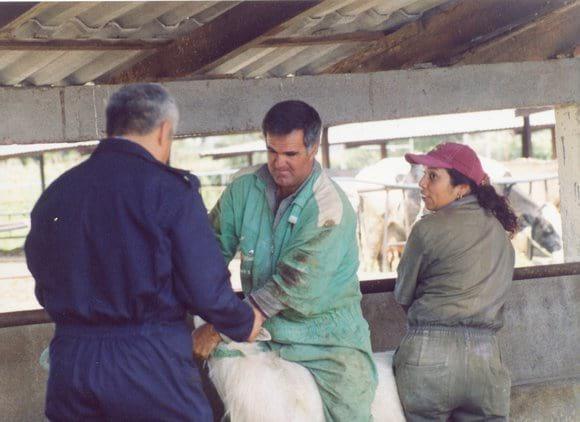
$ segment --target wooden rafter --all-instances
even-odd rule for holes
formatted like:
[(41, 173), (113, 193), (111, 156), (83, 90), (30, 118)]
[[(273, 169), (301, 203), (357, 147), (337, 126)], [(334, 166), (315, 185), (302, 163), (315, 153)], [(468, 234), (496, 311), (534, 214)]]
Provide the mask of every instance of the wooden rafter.
[(269, 38), (262, 41), (258, 46), (267, 47), (289, 47), (302, 46), (325, 45), (366, 42), (370, 42), (379, 40), (384, 38), (386, 34), (384, 31), (357, 31), (357, 32), (337, 34), (322, 36), (287, 37), (285, 38)]
[(449, 65), (453, 59), (480, 44), (518, 29), (576, 1), (566, 0), (555, 0), (548, 2), (544, 0), (527, 0), (523, 2), (514, 2), (502, 0), (463, 0), (444, 10), (434, 10), (418, 20), (405, 25), (400, 29), (334, 65), (326, 69), (326, 73), (369, 72), (373, 71), (410, 68), (427, 62), (436, 65)]
[(120, 40), (101, 39), (83, 40), (74, 39), (72, 40), (59, 39), (41, 40), (4, 40), (0, 39), (0, 51), (98, 51), (131, 50), (141, 50), (158, 49), (166, 46), (171, 43), (171, 40), (152, 41), (132, 40), (128, 39)]
[(319, 2), (313, 2), (309, 7), (305, 7), (302, 12), (282, 22), (278, 25), (265, 32), (260, 36), (242, 45), (235, 50), (221, 57), (198, 70), (196, 74), (203, 74), (207, 73), (229, 61), (245, 53), (252, 48), (260, 47), (263, 43), (289, 28), (298, 26), (303, 24), (305, 20), (311, 17), (321, 17), (340, 8), (352, 3), (354, 0), (326, 0)]
[(457, 60), (457, 64), (498, 63), (508, 61), (543, 60), (563, 56), (574, 56), (574, 52), (580, 45), (580, 2), (576, 1), (528, 24), (517, 30), (492, 40), (466, 53)]
[(167, 78), (180, 78), (187, 77), (195, 73), (200, 69), (228, 54), (303, 11), (313, 6), (317, 2), (305, 1), (299, 1), (261, 2), (251, 1), (244, 2), (205, 25), (178, 39), (168, 46), (145, 58), (141, 56), (128, 68), (100, 78), (97, 82), (104, 83), (127, 83), (139, 81), (156, 80)]

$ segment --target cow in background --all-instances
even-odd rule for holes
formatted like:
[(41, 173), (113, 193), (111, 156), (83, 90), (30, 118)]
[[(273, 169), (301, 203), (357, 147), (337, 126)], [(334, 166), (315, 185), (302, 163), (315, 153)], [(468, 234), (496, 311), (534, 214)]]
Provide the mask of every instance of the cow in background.
[[(359, 222), (359, 243), (361, 259), (361, 270), (370, 272), (395, 270), (411, 226), (424, 212), (419, 190), (417, 186), (423, 172), (422, 166), (411, 166), (401, 157), (389, 157), (363, 169), (355, 176), (354, 181), (338, 180), (339, 184), (345, 189), (357, 211)], [(520, 263), (528, 263), (537, 255), (557, 257), (562, 248), (561, 239), (561, 224), (559, 214), (551, 203), (540, 205), (533, 201), (522, 186), (502, 184), (495, 186), (499, 194), (506, 195), (519, 218), (521, 231), (514, 242), (514, 248), (527, 258), (520, 259)], [(492, 180), (510, 177), (510, 172), (504, 164), (491, 159), (482, 158), (482, 165)], [(389, 185), (402, 184), (416, 187), (413, 189), (384, 189), (381, 185)], [(353, 199), (358, 195), (358, 200)]]

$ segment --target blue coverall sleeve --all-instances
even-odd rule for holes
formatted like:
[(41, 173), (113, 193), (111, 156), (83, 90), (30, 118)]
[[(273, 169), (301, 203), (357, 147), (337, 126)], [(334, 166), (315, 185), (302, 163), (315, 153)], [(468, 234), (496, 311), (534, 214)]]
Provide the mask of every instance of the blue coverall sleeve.
[(237, 297), (232, 288), (229, 279), (230, 275), (213, 232), (210, 227), (206, 209), (197, 188), (192, 190), (173, 218), (169, 230), (172, 250), (173, 272), (176, 292), (189, 310), (213, 325), (220, 332), (237, 341), (245, 341), (250, 335), (254, 320), (254, 314), (250, 306)]
[(42, 232), (38, 227), (38, 215), (37, 217), (36, 206), (31, 213), (31, 228), (25, 242), (25, 248), (27, 259), (27, 265), (31, 273), (35, 278), (35, 290), (34, 290), (36, 298), (40, 305), (44, 307), (45, 303), (40, 282), (42, 278), (38, 276), (43, 272), (42, 258), (42, 254), (38, 252), (41, 251), (47, 247), (44, 241), (44, 238)]

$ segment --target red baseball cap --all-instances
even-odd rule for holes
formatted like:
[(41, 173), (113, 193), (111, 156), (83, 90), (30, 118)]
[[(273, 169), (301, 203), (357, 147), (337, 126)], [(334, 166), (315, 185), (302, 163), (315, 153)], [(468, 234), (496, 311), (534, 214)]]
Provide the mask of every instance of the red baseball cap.
[(409, 153), (405, 154), (405, 160), (412, 164), (419, 164), (431, 167), (438, 168), (455, 169), (479, 185), (486, 183), (487, 176), (476, 153), (467, 145), (450, 142), (446, 142), (438, 145), (426, 154), (413, 154)]

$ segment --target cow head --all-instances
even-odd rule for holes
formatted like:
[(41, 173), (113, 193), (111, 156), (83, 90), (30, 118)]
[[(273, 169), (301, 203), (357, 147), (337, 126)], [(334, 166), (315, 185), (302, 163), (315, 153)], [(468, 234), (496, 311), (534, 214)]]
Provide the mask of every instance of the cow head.
[(531, 235), (532, 239), (548, 252), (552, 253), (561, 249), (562, 247), (562, 240), (560, 235), (555, 228), (553, 224), (541, 215), (541, 213), (535, 215), (524, 213), (518, 219), (518, 223), (521, 230), (531, 225)]

